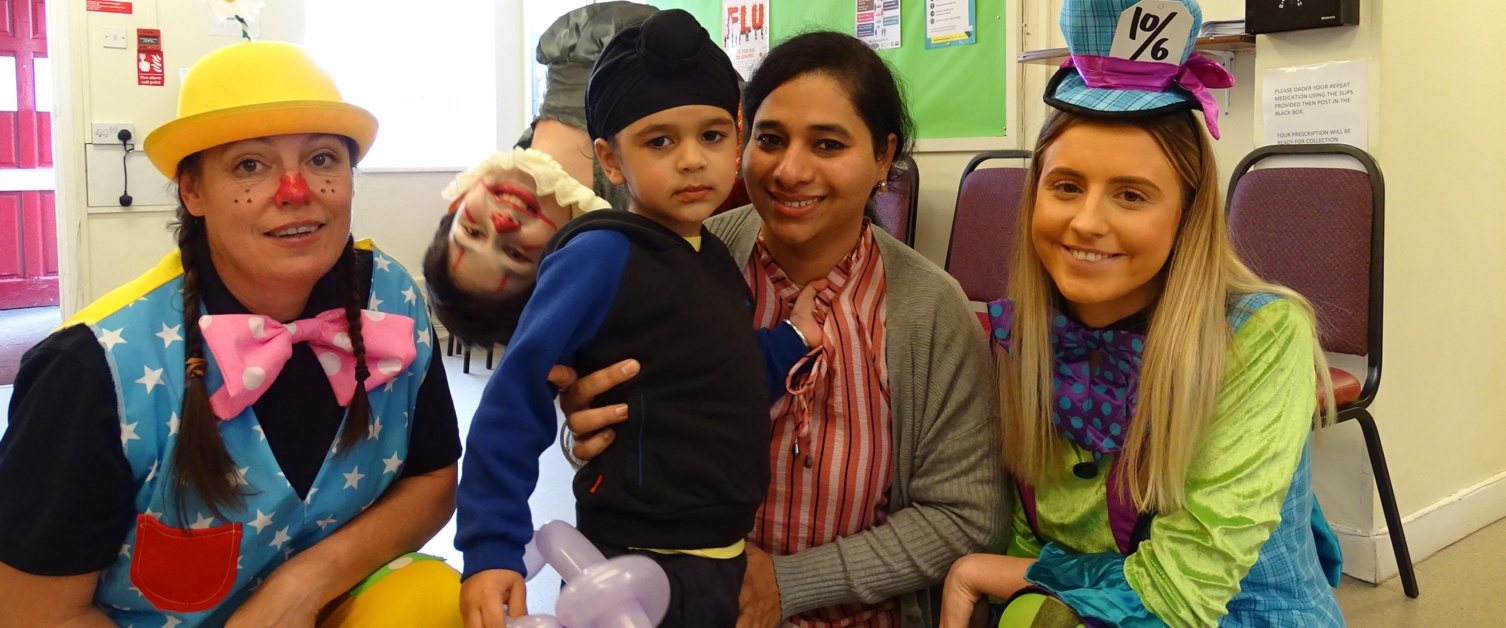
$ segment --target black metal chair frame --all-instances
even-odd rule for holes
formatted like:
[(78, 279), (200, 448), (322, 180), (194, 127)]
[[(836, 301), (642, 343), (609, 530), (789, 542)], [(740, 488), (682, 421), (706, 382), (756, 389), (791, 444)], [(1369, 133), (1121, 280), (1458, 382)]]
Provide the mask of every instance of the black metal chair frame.
[[(469, 374), (470, 370), (471, 346), (461, 341), (451, 332), (448, 336), (446, 351), (446, 356), (453, 356), (458, 348), (462, 352), (463, 358), (463, 373)], [(495, 346), (488, 346), (486, 354), (486, 368), (492, 371)]]
[(1384, 180), (1378, 165), (1368, 153), (1352, 146), (1339, 144), (1269, 146), (1256, 149), (1244, 158), (1235, 169), (1229, 186), (1226, 209), (1231, 207), (1239, 180), (1259, 161), (1270, 157), (1299, 155), (1337, 155), (1352, 158), (1366, 169), (1372, 190), (1373, 207), (1370, 248), (1370, 264), (1366, 372), (1360, 395), (1355, 401), (1336, 409), (1337, 422), (1356, 419), (1362, 430), (1405, 593), (1409, 598), (1416, 598), (1419, 594), (1412, 562), (1378, 430), (1368, 408), (1375, 399), (1381, 375), (1383, 337), (1384, 269)]
[(946, 260), (943, 267), (947, 269), (951, 268), (953, 246), (955, 242), (956, 233), (955, 220), (956, 212), (960, 209), (961, 195), (962, 188), (969, 175), (984, 162), (995, 159), (1023, 159), (1028, 161), (1032, 156), (1032, 151), (1020, 149), (1009, 149), (1005, 150), (993, 150), (981, 152), (972, 158), (964, 168), (958, 183), (957, 205), (954, 205), (954, 223), (949, 235)]

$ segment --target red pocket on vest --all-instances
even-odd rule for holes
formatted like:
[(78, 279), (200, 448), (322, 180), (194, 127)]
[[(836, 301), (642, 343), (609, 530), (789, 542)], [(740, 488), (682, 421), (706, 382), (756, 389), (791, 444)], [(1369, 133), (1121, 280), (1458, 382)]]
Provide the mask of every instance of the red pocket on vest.
[(136, 545), (130, 572), (131, 581), (147, 600), (160, 610), (182, 613), (198, 612), (212, 608), (228, 595), (235, 582), (242, 535), (242, 524), (236, 523), (199, 530), (182, 530), (164, 525), (148, 515), (140, 514), (137, 519)]

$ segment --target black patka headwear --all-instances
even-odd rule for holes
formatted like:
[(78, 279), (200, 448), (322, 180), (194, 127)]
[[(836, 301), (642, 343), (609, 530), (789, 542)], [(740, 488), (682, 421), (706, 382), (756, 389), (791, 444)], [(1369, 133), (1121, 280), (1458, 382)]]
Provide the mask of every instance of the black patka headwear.
[(739, 99), (738, 76), (726, 54), (716, 46), (705, 29), (685, 10), (671, 9), (656, 13), (641, 23), (624, 28), (610, 40), (596, 61), (586, 91), (587, 129), (592, 139), (609, 139), (635, 121), (663, 110), (686, 105), (708, 105), (722, 108), (735, 118)]

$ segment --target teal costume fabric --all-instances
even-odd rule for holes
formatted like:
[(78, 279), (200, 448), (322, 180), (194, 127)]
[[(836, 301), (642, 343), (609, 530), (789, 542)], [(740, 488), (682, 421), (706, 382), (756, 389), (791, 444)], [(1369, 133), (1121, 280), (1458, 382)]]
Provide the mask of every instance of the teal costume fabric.
[[(270, 572), (295, 554), (316, 544), (369, 507), (398, 476), (409, 448), (409, 417), (432, 356), (428, 316), (413, 279), (396, 262), (374, 250), (369, 309), (414, 318), (416, 359), (388, 385), (369, 392), (372, 420), (369, 435), (348, 452), (331, 450), (305, 500), (285, 481), (251, 406), (236, 417), (219, 423), (220, 433), (236, 462), (239, 481), (255, 489), (242, 506), (225, 513), (229, 520), (218, 519), (193, 496), (183, 510), (189, 519), (179, 521), (170, 483), (165, 481), (170, 453), (177, 438), (184, 386), (185, 346), (178, 332), (182, 322), (181, 267), (175, 252), (152, 272), (169, 280), (125, 302), (130, 304), (89, 324), (105, 349), (118, 394), (122, 419), (122, 447), (136, 479), (137, 525), (127, 534), (117, 561), (102, 572), (94, 600), (119, 625), (220, 626)], [(139, 561), (162, 561), (168, 558), (195, 560), (194, 573), (215, 573), (233, 581), (223, 598), (201, 601), (208, 607), (195, 612), (162, 612), (143, 596), (173, 597), (174, 583), (148, 580), (132, 571)], [(178, 542), (156, 540), (143, 549), (140, 536), (157, 525), (189, 528), (205, 536), (240, 539), (227, 553), (187, 551)], [(212, 393), (222, 382), (214, 356), (206, 350), (208, 390)]]

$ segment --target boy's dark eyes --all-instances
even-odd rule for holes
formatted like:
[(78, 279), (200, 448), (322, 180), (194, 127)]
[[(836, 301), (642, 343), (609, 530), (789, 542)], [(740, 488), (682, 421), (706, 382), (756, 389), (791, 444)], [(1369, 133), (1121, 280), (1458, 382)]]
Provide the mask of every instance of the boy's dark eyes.
[(838, 151), (846, 147), (846, 145), (836, 140), (830, 139), (816, 141), (816, 146), (819, 150), (826, 151)]
[(719, 141), (727, 137), (727, 134), (721, 131), (706, 131), (701, 134), (702, 141), (710, 143)]
[(662, 148), (668, 146), (671, 142), (670, 138), (663, 136), (656, 137), (647, 141), (646, 145), (653, 148)]

